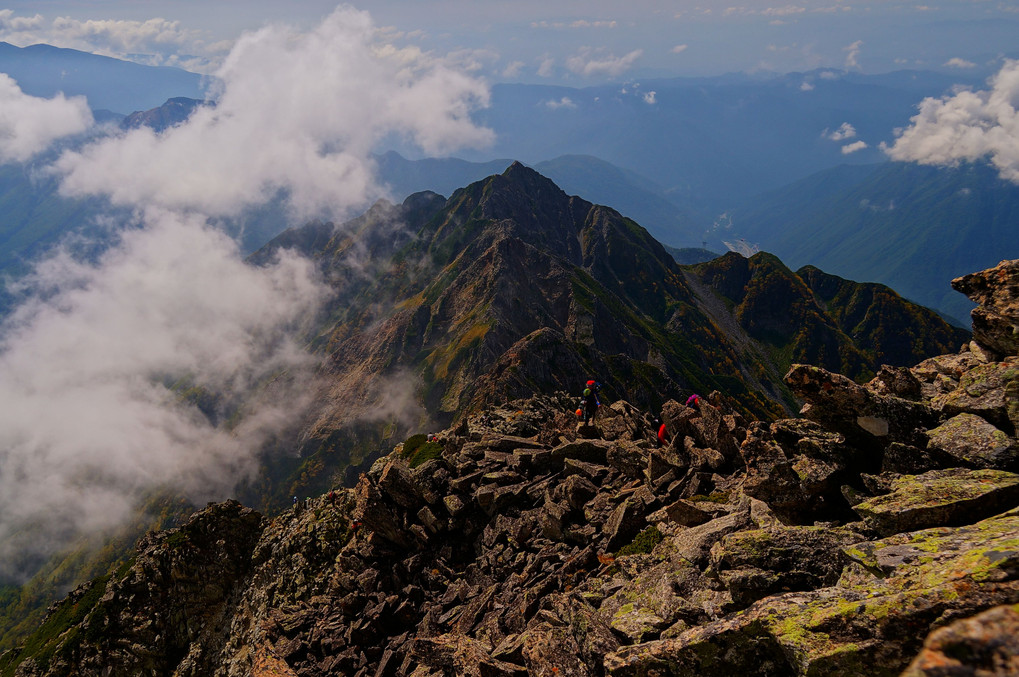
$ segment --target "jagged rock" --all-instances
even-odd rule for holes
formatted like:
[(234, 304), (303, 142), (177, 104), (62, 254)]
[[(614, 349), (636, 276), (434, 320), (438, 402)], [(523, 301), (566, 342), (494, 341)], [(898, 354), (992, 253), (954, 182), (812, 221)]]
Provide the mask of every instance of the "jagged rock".
[(843, 547), (859, 541), (860, 535), (846, 530), (834, 530), (823, 527), (774, 527), (766, 529), (745, 530), (727, 534), (710, 549), (711, 574), (716, 576), (730, 593), (734, 605), (739, 608), (772, 594), (793, 591), (812, 590), (833, 585), (837, 582), (848, 559), (842, 551)]
[(508, 662), (492, 657), (482, 643), (461, 634), (448, 634), (437, 637), (416, 639), (410, 652), (417, 665), (414, 675), (423, 675), (420, 668), (430, 668), (440, 670), (436, 675), (454, 674), (466, 677), (519, 677), (528, 673), (522, 665)]
[[(862, 569), (852, 577), (844, 575), (838, 586), (803, 593), (795, 592), (763, 598), (741, 613), (684, 631), (676, 637), (625, 647), (605, 657), (605, 667), (609, 675), (626, 676), (665, 674), (675, 677), (728, 677), (734, 674), (761, 675), (839, 675), (843, 677), (896, 676), (918, 652), (924, 636), (946, 616), (968, 615), (1019, 598), (1019, 551), (1014, 540), (1019, 518), (1008, 514), (967, 527), (929, 530), (866, 545), (870, 554), (906, 540), (928, 555), (923, 567), (904, 561), (879, 578)], [(865, 559), (873, 567), (873, 559), (849, 548), (847, 554)]]
[(375, 483), (370, 482), (368, 476), (363, 476), (356, 489), (356, 507), (352, 518), (362, 523), (367, 530), (401, 547), (411, 547), (412, 540), (403, 528), (403, 522), (394, 509), (386, 499)]
[(993, 468), (1005, 470), (1015, 470), (1019, 464), (1019, 447), (1016, 440), (978, 416), (966, 413), (961, 413), (929, 432), (929, 447), (943, 451), (967, 465), (980, 468)]
[(686, 561), (699, 566), (707, 563), (712, 546), (726, 535), (745, 528), (750, 524), (749, 512), (740, 511), (714, 519), (702, 525), (682, 530), (670, 539), (672, 547)]
[(806, 400), (808, 404), (802, 411), (803, 415), (830, 430), (843, 434), (850, 445), (864, 449), (883, 449), (892, 442), (915, 443), (917, 428), (926, 428), (937, 422), (939, 414), (924, 404), (895, 397), (879, 395), (841, 375), (807, 365), (793, 365), (784, 380), (798, 396)]
[(901, 443), (893, 442), (885, 451), (882, 460), (881, 472), (886, 473), (916, 475), (932, 470), (954, 467), (958, 465), (957, 458), (935, 447), (930, 447), (923, 449)]
[(981, 416), (996, 426), (1014, 435), (1016, 429), (1011, 410), (1015, 405), (1015, 399), (1009, 395), (1015, 392), (1016, 386), (1012, 385), (1019, 379), (1019, 359), (1011, 358), (1005, 361), (979, 365), (969, 370), (960, 377), (957, 387), (949, 392), (935, 396), (932, 400), (932, 405), (950, 416), (965, 413)]
[(931, 400), (939, 395), (943, 395), (953, 391), (958, 387), (959, 380), (970, 370), (987, 362), (967, 349), (957, 354), (938, 356), (926, 359), (910, 369), (921, 383), (922, 396), (924, 400)]
[(882, 365), (875, 377), (866, 386), (878, 395), (888, 395), (915, 401), (921, 399), (923, 392), (921, 382), (911, 370), (905, 367), (897, 367), (889, 365)]
[(611, 467), (631, 479), (639, 479), (643, 477), (644, 470), (648, 463), (649, 451), (631, 443), (621, 443), (617, 442), (606, 451), (606, 463)]
[(925, 641), (923, 650), (903, 673), (901, 677), (941, 677), (949, 675), (961, 677), (1006, 677), (1019, 674), (1019, 605), (996, 607), (966, 619), (959, 620), (930, 634)]
[(646, 525), (645, 504), (639, 497), (629, 496), (618, 505), (604, 525), (603, 530), (607, 537), (606, 550), (615, 550), (629, 542)]
[(801, 438), (797, 441), (797, 449), (810, 450), (812, 455), (800, 454), (792, 458), (787, 457), (785, 450), (776, 442), (768, 428), (762, 424), (752, 424), (740, 451), (747, 471), (742, 490), (746, 495), (763, 501), (782, 518), (793, 523), (803, 523), (827, 515), (837, 514), (845, 508), (841, 488), (844, 483), (846, 462), (836, 454), (827, 454), (829, 459), (823, 458), (822, 449), (841, 443), (839, 438), (823, 438), (819, 439)]
[(713, 506), (716, 510), (704, 510), (705, 503), (680, 499), (648, 516), (648, 521), (655, 522), (669, 521), (681, 526), (691, 527), (706, 523), (718, 516), (717, 506)]
[(421, 488), (417, 483), (411, 470), (405, 461), (399, 458), (392, 458), (383, 468), (378, 481), (378, 486), (392, 501), (406, 509), (416, 509), (426, 501)]
[(979, 305), (972, 313), (974, 340), (1003, 355), (1019, 355), (1019, 261), (1003, 261), (994, 268), (957, 278), (951, 282), (953, 288), (965, 294)]
[(969, 470), (958, 468), (932, 471), (916, 476), (902, 476), (891, 481), (891, 493), (875, 497), (854, 505), (853, 509), (864, 519), (868, 526), (885, 535), (916, 530), (939, 525), (955, 526), (968, 524), (1019, 505), (1019, 475), (999, 470)]

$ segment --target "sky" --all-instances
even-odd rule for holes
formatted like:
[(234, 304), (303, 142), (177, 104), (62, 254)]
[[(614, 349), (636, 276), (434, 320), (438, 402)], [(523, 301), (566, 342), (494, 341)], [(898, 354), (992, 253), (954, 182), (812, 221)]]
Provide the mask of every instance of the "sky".
[[(396, 44), (412, 46), (445, 59), (491, 82), (522, 82), (581, 85), (628, 78), (716, 75), (731, 72), (789, 72), (835, 67), (874, 73), (910, 68), (991, 72), (1004, 56), (1019, 57), (1019, 4), (1014, 0), (949, 0), (900, 2), (895, 0), (837, 0), (773, 2), (766, 0), (701, 0), (670, 2), (635, 0), (626, 3), (591, 0), (493, 2), (489, 0), (369, 0), (352, 5), (371, 14), (375, 24)], [(329, 0), (270, 1), (266, 0), (18, 0), (0, 5), (0, 39), (22, 46), (40, 41), (155, 64), (172, 64), (207, 73), (215, 70), (241, 33), (282, 21), (306, 31), (336, 8)]]
[[(925, 5), (892, 3), (796, 5), (665, 3), (484, 2), (393, 0), (359, 7), (320, 2), (94, 0), (90, 2), (31, 1), (0, 5), (0, 38), (20, 46), (42, 42), (151, 63), (183, 66), (215, 76), (214, 106), (202, 106), (184, 123), (159, 133), (146, 128), (126, 130), (97, 123), (83, 97), (30, 97), (9, 76), (0, 73), (0, 161), (58, 181), (62, 195), (106, 201), (112, 209), (97, 222), (107, 234), (101, 254), (83, 260), (61, 246), (34, 263), (33, 271), (17, 283), (27, 299), (0, 323), (0, 579), (21, 574), (9, 565), (34, 547), (57, 548), (79, 536), (119, 525), (154, 491), (171, 488), (199, 502), (229, 497), (238, 482), (255, 476), (261, 445), (309, 406), (319, 358), (307, 352), (303, 333), (333, 293), (312, 263), (288, 252), (259, 268), (245, 263), (239, 246), (219, 224), (274, 200), (284, 205), (288, 226), (323, 217), (341, 223), (382, 195), (371, 155), (384, 140), (398, 137), (425, 155), (442, 156), (491, 144), (494, 132), (475, 123), (473, 113), (490, 104), (491, 84), (502, 81), (590, 84), (638, 77), (831, 67), (872, 73), (910, 67), (987, 72), (987, 87), (918, 102), (918, 113), (886, 151), (892, 159), (942, 165), (989, 160), (1005, 179), (1019, 183), (1019, 63), (1015, 58), (1018, 8), (993, 0)], [(230, 426), (207, 416), (179, 394), (182, 387), (218, 395)], [(833, 140), (858, 143), (848, 122), (830, 133)]]

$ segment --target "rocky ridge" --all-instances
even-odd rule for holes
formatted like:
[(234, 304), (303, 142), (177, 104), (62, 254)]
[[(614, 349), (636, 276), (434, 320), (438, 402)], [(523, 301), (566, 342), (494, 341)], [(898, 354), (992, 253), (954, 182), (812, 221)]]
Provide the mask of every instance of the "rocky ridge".
[(659, 447), (648, 415), (621, 401), (603, 407), (594, 426), (577, 426), (570, 413), (576, 401), (565, 395), (541, 395), (469, 416), (431, 441), (415, 435), (372, 466), (355, 488), (316, 498), (270, 520), (233, 502), (209, 506), (177, 529), (148, 535), (133, 560), (54, 605), (43, 628), (23, 648), (0, 657), (2, 675), (482, 675), (1015, 675), (1017, 656), (1014, 636), (1019, 600), (1019, 358), (1012, 342), (1019, 331), (1019, 260), (952, 282), (982, 305), (973, 341), (956, 354), (930, 358), (911, 368), (884, 368), (866, 385), (816, 367), (796, 365), (787, 374), (786, 383), (805, 403), (800, 418), (750, 422), (717, 391), (698, 412), (668, 401), (661, 412), (672, 441)]

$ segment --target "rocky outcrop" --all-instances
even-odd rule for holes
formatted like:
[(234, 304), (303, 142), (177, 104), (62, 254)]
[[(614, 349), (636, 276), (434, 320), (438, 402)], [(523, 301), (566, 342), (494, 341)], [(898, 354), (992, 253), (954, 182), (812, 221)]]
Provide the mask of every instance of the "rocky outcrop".
[(1009, 674), (1017, 658), (1012, 633), (1019, 596), (1019, 476), (1015, 471), (1015, 355), (1002, 355), (994, 335), (979, 336), (958, 354), (933, 358), (909, 369), (883, 369), (864, 386), (816, 367), (794, 366), (786, 380), (804, 401), (803, 418), (749, 422), (718, 392), (704, 398), (697, 412), (672, 401), (661, 408), (669, 440), (660, 446), (651, 416), (621, 401), (601, 408), (593, 426), (577, 426), (570, 396), (540, 396), (475, 413), (426, 443), (413, 439), (379, 460), (350, 488), (266, 520), (234, 503), (209, 506), (180, 529), (144, 538), (132, 563), (78, 591), (52, 610), (41, 637), (0, 658), (3, 675), (109, 674), (362, 676), (517, 675), (907, 675)]

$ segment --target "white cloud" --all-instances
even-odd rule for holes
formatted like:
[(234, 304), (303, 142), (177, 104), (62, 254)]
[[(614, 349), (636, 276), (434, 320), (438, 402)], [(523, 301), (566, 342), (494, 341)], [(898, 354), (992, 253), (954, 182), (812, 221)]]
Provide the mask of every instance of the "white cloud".
[(501, 75), (506, 78), (517, 78), (526, 64), (521, 61), (513, 61), (505, 67)]
[(650, 105), (654, 105), (656, 102), (656, 92), (652, 90), (648, 92), (643, 95), (643, 101)]
[(958, 57), (954, 57), (945, 62), (944, 66), (953, 68), (966, 69), (971, 69), (976, 67), (975, 63), (966, 60)]
[(761, 13), (766, 16), (789, 16), (804, 13), (807, 11), (805, 7), (790, 5), (785, 5), (787, 6), (768, 8), (764, 9)]
[(670, 51), (674, 54), (678, 54), (683, 52), (688, 49), (688, 44), (680, 44), (673, 47)]
[(300, 217), (335, 214), (369, 199), (375, 187), (369, 154), (383, 136), (401, 133), (429, 153), (440, 154), (458, 146), (489, 144), (492, 133), (473, 124), (469, 116), (476, 107), (487, 105), (489, 92), (483, 83), (435, 61), (417, 49), (400, 49), (376, 42), (370, 16), (349, 8), (338, 9), (312, 31), (300, 34), (276, 25), (242, 36), (217, 74), (221, 86), (215, 107), (200, 107), (186, 123), (158, 134), (144, 127), (64, 154), (56, 164), (65, 194), (76, 196), (101, 194), (117, 205), (155, 205), (173, 209), (190, 209), (218, 217), (267, 200), (280, 191), (288, 192), (290, 207)]
[[(271, 25), (241, 38), (223, 65), (217, 106), (202, 107), (185, 123), (160, 134), (143, 129), (102, 138), (60, 156), (53, 168), (67, 194), (107, 196), (114, 204), (134, 209), (136, 217), (93, 263), (60, 254), (39, 264), (25, 289), (32, 294), (0, 330), (0, 569), (19, 548), (58, 547), (79, 533), (118, 523), (150, 492), (168, 487), (198, 500), (221, 497), (254, 471), (263, 440), (289, 423), (316, 390), (311, 360), (291, 337), (316, 313), (326, 293), (311, 262), (287, 254), (262, 269), (245, 264), (234, 241), (210, 226), (209, 216), (231, 216), (284, 190), (296, 215), (323, 213), (341, 216), (378, 193), (369, 157), (378, 139), (400, 134), (433, 154), (460, 144), (488, 142), (491, 133), (472, 124), (469, 113), (488, 99), (485, 85), (415, 50), (379, 43), (368, 14), (340, 8), (307, 34)], [(168, 385), (180, 381), (214, 395), (222, 420), (242, 406), (227, 428), (183, 400)], [(17, 533), (31, 533), (31, 543), (16, 538)]]
[(572, 72), (586, 77), (599, 76), (616, 77), (633, 67), (634, 63), (642, 56), (643, 50), (634, 50), (621, 57), (606, 53), (602, 50), (595, 50), (588, 48), (583, 48), (579, 53), (567, 59), (567, 67)]
[(921, 164), (953, 166), (962, 161), (975, 161), (988, 157), (1003, 179), (1019, 184), (1019, 112), (1016, 107), (1019, 100), (1019, 61), (1007, 60), (1001, 69), (990, 81), (990, 91), (960, 91), (950, 96), (924, 99), (919, 106), (919, 113), (911, 119), (910, 127), (900, 131), (894, 144), (885, 150), (893, 160), (917, 162)]
[(823, 135), (824, 137), (834, 141), (840, 141), (850, 139), (856, 137), (856, 131), (854, 127), (846, 121), (838, 128), (833, 133), (826, 129)]
[(842, 146), (841, 150), (842, 154), (847, 155), (867, 148), (869, 146), (863, 141), (861, 140)]
[(859, 67), (858, 59), (863, 42), (862, 40), (857, 40), (842, 50), (846, 52), (845, 67), (848, 69)]
[(51, 99), (38, 98), (24, 94), (15, 81), (6, 74), (0, 73), (0, 163), (13, 161), (22, 162), (43, 151), (58, 139), (83, 132), (93, 124), (92, 115), (84, 97), (67, 98), (61, 93)]
[(800, 91), (813, 91), (816, 87), (808, 81), (804, 81), (800, 86)]
[[(39, 265), (32, 282), (46, 292), (18, 308), (4, 326), (0, 358), (0, 562), (12, 562), (10, 548), (53, 548), (62, 545), (61, 536), (110, 527), (127, 517), (146, 492), (170, 486), (197, 501), (222, 496), (256, 469), (255, 457), (265, 433), (299, 410), (308, 387), (307, 376), (289, 386), (281, 374), (299, 377), (312, 361), (289, 340), (286, 328), (311, 316), (323, 292), (310, 263), (290, 255), (261, 270), (243, 263), (232, 240), (206, 226), (201, 218), (150, 213), (145, 226), (124, 232), (122, 244), (108, 251), (94, 266), (61, 254)], [(218, 427), (195, 407), (182, 401), (166, 384), (181, 378), (232, 405), (256, 384), (280, 397), (245, 400), (245, 415), (232, 431)], [(31, 544), (17, 540), (27, 524), (31, 525)]]
[(4, 9), (0, 11), (0, 35), (7, 36), (21, 32), (36, 30), (40, 28), (44, 25), (44, 19), (42, 15), (38, 14), (28, 17), (19, 17), (14, 15), (14, 11), (9, 9)]
[(569, 109), (576, 109), (577, 107), (576, 103), (569, 98), (564, 96), (559, 101), (549, 100), (543, 102), (546, 107), (552, 110), (557, 110), (562, 108)]
[(544, 57), (541, 61), (537, 70), (536, 73), (539, 77), (547, 78), (553, 76), (555, 72), (554, 65), (555, 67), (555, 60), (551, 57)]

